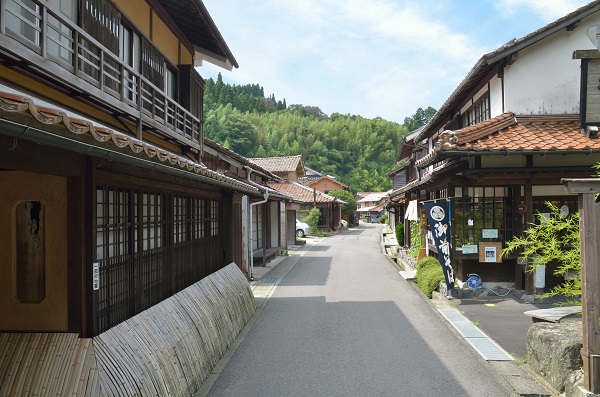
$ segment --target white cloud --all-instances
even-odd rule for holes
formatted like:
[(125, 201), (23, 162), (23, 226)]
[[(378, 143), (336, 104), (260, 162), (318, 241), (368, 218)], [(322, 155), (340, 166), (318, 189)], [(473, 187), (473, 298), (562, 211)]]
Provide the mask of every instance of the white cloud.
[(573, 11), (587, 3), (586, 1), (576, 0), (501, 0), (496, 7), (498, 10), (502, 10), (505, 15), (509, 15), (519, 12), (518, 8), (523, 7), (531, 9), (539, 17), (547, 23), (549, 23)]
[(220, 71), (226, 80), (238, 84), (258, 83), (264, 87), (266, 96), (274, 92), (278, 100), (286, 98), (287, 104), (298, 104), (318, 106), (326, 113), (348, 113), (371, 117), (379, 116), (399, 122), (411, 115), (420, 107), (439, 107), (464, 77), (480, 56), (490, 51), (477, 41), (478, 37), (469, 37), (460, 31), (460, 25), (449, 26), (448, 12), (456, 10), (456, 5), (448, 1), (423, 0), (419, 3), (394, 0), (203, 0), (241, 67), (230, 73), (209, 66), (199, 72), (207, 77), (214, 76)]

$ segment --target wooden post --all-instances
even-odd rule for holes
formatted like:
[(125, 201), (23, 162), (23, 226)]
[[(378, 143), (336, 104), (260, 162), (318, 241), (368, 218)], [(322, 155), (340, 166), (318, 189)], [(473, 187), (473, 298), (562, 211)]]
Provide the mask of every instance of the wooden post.
[[(533, 211), (533, 192), (531, 180), (527, 179), (524, 189), (525, 197), (525, 202), (527, 210), (525, 217), (525, 229), (531, 228), (531, 224), (535, 222), (535, 217)], [(533, 295), (535, 292), (535, 276), (533, 272), (529, 268), (530, 264), (526, 264), (525, 267), (524, 281), (525, 287), (525, 294), (529, 295)]]
[(591, 393), (600, 393), (600, 268), (600, 245), (598, 241), (600, 234), (600, 204), (596, 203), (595, 198), (600, 189), (600, 178), (588, 179), (562, 179), (561, 181), (570, 193), (577, 193), (580, 218), (581, 256), (582, 306), (583, 340), (583, 347), (582, 352), (584, 376), (584, 385)]

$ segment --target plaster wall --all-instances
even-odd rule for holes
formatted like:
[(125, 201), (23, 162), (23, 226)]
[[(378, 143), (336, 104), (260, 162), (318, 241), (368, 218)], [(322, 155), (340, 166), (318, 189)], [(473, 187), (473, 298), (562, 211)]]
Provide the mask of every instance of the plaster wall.
[(550, 154), (535, 156), (533, 158), (533, 165), (536, 167), (555, 167), (559, 165), (562, 166), (592, 166), (600, 162), (600, 154), (594, 153), (596, 154), (572, 154), (568, 155), (558, 154)]
[[(3, 171), (0, 175), (0, 223), (0, 314), (0, 331), (66, 331), (68, 327), (67, 286), (67, 179), (62, 177), (25, 172)], [(15, 208), (24, 201), (39, 201), (43, 204), (45, 235), (45, 298), (39, 303), (20, 303), (16, 296), (16, 231)]]
[(314, 188), (318, 191), (323, 192), (333, 190), (338, 190), (342, 189), (342, 186), (334, 181), (328, 179), (324, 179), (318, 181), (309, 187)]
[(113, 0), (117, 6), (136, 26), (142, 33), (148, 37), (151, 37), (151, 31), (150, 20), (151, 11), (148, 3), (144, 0)]
[[(179, 40), (164, 22), (160, 19), (155, 12), (152, 19), (152, 29), (153, 33), (152, 40), (157, 47), (173, 65), (177, 65), (180, 63), (179, 58)], [(185, 50), (185, 47), (180, 48)]]
[(490, 88), (490, 114), (492, 118), (498, 116), (504, 112), (503, 89), (502, 84), (502, 80), (495, 75), (489, 82)]
[(586, 34), (586, 29), (591, 25), (600, 23), (600, 15), (592, 15), (582, 20), (580, 25), (572, 31), (562, 30), (520, 51), (516, 62), (504, 69), (505, 83), (505, 110), (520, 114), (579, 114), (580, 74), (581, 61), (572, 59), (573, 50), (595, 49)]
[(495, 155), (490, 156), (481, 156), (481, 164), (482, 168), (502, 168), (525, 167), (526, 165), (526, 160), (525, 156), (515, 155), (503, 156)]

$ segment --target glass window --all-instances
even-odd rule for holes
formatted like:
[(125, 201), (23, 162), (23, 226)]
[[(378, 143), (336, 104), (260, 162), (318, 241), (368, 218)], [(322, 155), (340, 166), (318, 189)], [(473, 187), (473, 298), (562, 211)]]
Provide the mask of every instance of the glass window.
[(454, 201), (454, 217), (453, 221), (455, 241), (455, 249), (464, 245), (477, 245), (482, 239), (482, 229), (496, 229), (498, 232), (498, 241), (504, 241), (510, 239), (514, 235), (513, 214), (514, 201), (512, 197), (512, 188), (508, 187), (496, 187), (476, 188), (470, 187), (468, 188), (463, 188), (463, 197), (457, 197)]
[(482, 98), (477, 101), (464, 115), (463, 121), (464, 127), (470, 126), (487, 120), (490, 118), (489, 94), (485, 94)]
[[(140, 37), (133, 30), (126, 26), (121, 26), (121, 36), (119, 53), (121, 61), (128, 66), (135, 72), (139, 72), (140, 68), (140, 51), (141, 47), (140, 42)], [(126, 98), (133, 102), (137, 102), (137, 94), (139, 82), (135, 74), (128, 70), (124, 70), (124, 76), (123, 93)]]
[(12, 0), (7, 0), (6, 2), (5, 19), (6, 28), (21, 36), (36, 46), (40, 46), (40, 24), (41, 18), (39, 5), (38, 5), (31, 0), (22, 0), (18, 1)]

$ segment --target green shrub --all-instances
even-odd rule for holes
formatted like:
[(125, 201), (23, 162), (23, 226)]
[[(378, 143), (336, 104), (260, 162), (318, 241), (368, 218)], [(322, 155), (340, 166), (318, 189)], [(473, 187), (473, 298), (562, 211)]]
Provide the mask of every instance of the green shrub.
[(431, 257), (424, 257), (417, 264), (417, 272), (415, 277), (417, 285), (429, 298), (432, 298), (432, 292), (438, 289), (440, 282), (445, 280), (441, 264), (438, 259)]
[(309, 211), (308, 215), (304, 221), (310, 226), (310, 231), (311, 235), (319, 236), (319, 230), (318, 226), (321, 213), (319, 209), (315, 207), (314, 207)]
[(388, 224), (389, 222), (389, 218), (387, 214), (385, 214), (379, 217), (379, 223), (384, 224)]
[(398, 223), (395, 227), (395, 235), (399, 246), (404, 246), (404, 224), (402, 223)]
[(422, 237), (422, 229), (419, 221), (410, 221), (411, 232), (410, 239), (410, 245), (408, 250), (408, 254), (415, 259), (418, 257), (419, 250), (420, 250), (423, 238)]

